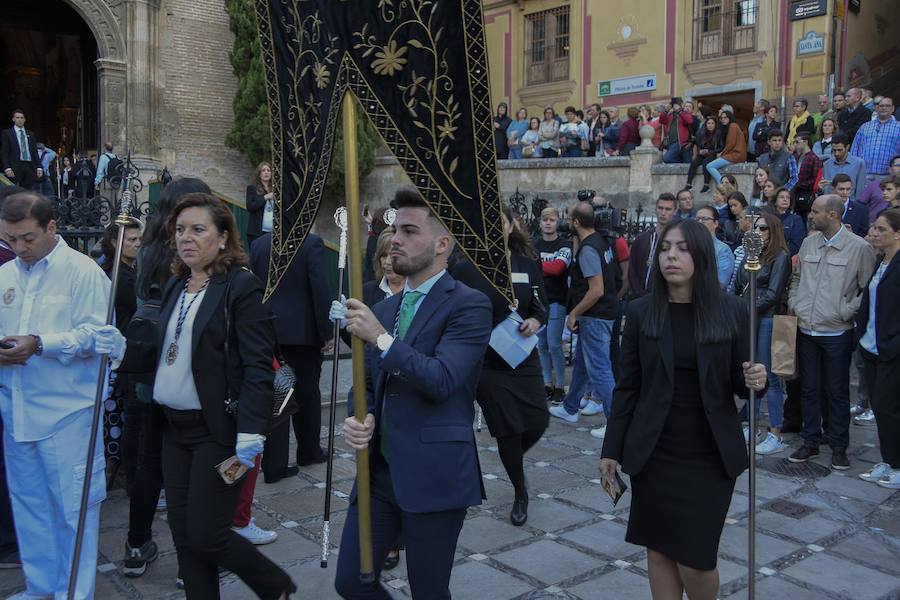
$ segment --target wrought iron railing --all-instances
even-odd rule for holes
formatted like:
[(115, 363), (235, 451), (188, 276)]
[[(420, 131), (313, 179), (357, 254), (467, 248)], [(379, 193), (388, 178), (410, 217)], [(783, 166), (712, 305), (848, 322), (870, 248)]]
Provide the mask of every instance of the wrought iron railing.
[(701, 60), (756, 51), (757, 47), (757, 26), (759, 7), (759, 0), (699, 0), (693, 27), (694, 31), (693, 60)]

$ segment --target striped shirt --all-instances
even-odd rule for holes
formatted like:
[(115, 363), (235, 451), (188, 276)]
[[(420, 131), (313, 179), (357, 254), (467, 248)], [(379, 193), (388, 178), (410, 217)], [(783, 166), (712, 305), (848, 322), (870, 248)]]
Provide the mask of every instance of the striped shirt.
[(868, 175), (884, 175), (888, 172), (890, 159), (900, 153), (900, 124), (892, 115), (888, 121), (871, 120), (860, 127), (852, 144), (850, 154), (861, 158), (865, 161)]

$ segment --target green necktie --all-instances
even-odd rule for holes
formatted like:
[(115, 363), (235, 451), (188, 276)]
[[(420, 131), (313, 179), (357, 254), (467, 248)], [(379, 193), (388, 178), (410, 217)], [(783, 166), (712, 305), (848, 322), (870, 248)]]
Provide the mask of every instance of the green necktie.
[(21, 160), (25, 162), (29, 162), (30, 158), (27, 140), (24, 129), (19, 129), (19, 140), (21, 151)]
[[(424, 294), (421, 292), (411, 291), (404, 294), (398, 314), (396, 334), (400, 339), (404, 338), (414, 317), (416, 304)], [(381, 419), (380, 451), (386, 462), (389, 462), (387, 438), (388, 438), (388, 427), (387, 412), (383, 403)]]

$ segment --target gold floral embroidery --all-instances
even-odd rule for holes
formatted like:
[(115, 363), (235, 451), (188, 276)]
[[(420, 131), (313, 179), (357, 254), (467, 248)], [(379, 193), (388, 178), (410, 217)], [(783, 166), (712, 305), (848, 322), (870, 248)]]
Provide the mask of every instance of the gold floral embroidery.
[(330, 75), (328, 69), (322, 64), (317, 62), (313, 68), (313, 74), (318, 88), (323, 89), (328, 87)]
[(371, 66), (374, 72), (379, 75), (394, 76), (395, 72), (401, 71), (407, 60), (403, 57), (407, 51), (407, 47), (403, 46), (398, 48), (395, 40), (391, 40), (382, 50), (375, 53), (375, 60), (373, 60)]

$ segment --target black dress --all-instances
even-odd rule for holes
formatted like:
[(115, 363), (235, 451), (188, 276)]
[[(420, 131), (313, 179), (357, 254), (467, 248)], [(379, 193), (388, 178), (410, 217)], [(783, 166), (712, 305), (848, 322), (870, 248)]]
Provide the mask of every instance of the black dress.
[(719, 541), (736, 482), (726, 472), (701, 400), (692, 304), (669, 303), (674, 350), (674, 386), (671, 407), (663, 429), (652, 454), (643, 469), (632, 478), (633, 495), (626, 538), (628, 542), (655, 550), (683, 565), (700, 570), (710, 570), (716, 567)]
[[(485, 420), (492, 436), (496, 438), (518, 435), (526, 431), (542, 431), (547, 428), (549, 420), (542, 375), (537, 348), (521, 363), (514, 369), (492, 349), (488, 346), (476, 393)], [(536, 318), (543, 326), (547, 320), (547, 302), (544, 290), (541, 267), (538, 261), (520, 256), (512, 256), (511, 264), (514, 277), (514, 290), (518, 303), (518, 313), (523, 319)], [(480, 273), (469, 261), (461, 260), (455, 266), (451, 273), (454, 279), (482, 292), (490, 299), (493, 311), (492, 324), (496, 326), (510, 315), (509, 303)]]

